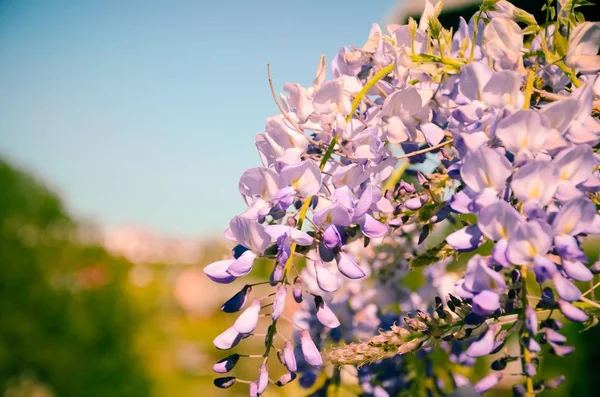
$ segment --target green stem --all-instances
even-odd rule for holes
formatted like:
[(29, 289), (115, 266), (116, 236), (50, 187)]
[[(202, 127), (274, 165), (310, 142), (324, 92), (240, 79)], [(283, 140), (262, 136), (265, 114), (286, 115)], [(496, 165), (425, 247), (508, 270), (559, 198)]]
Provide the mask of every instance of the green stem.
[[(527, 331), (525, 327), (525, 323), (526, 309), (528, 307), (527, 288), (527, 268), (525, 264), (520, 267), (521, 272), (522, 284), (521, 294), (522, 304), (522, 308), (521, 317), (523, 320), (522, 330), (523, 329), (522, 335), (525, 337), (529, 336)], [(532, 357), (531, 353), (523, 343), (521, 340), (522, 363), (522, 367), (523, 373), (526, 373), (526, 366), (532, 363)], [(526, 386), (527, 392), (526, 397), (534, 397), (533, 380), (531, 377), (527, 376), (526, 381)]]
[(531, 98), (533, 91), (533, 86), (535, 78), (535, 69), (531, 68), (528, 73), (528, 77), (526, 85), (525, 93), (525, 100), (523, 108), (527, 110), (530, 106)]

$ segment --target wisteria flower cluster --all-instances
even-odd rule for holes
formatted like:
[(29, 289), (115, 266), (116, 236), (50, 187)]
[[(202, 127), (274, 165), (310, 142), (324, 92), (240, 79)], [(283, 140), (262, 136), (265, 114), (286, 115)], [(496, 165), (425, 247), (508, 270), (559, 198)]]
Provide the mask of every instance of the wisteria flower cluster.
[[(585, 22), (579, 8), (589, 3), (583, 0), (546, 1), (544, 23), (506, 1), (485, 0), (470, 21), (462, 19), (456, 32), (443, 28), (438, 19), (444, 3), (427, 1), (420, 22), (387, 26), (387, 34), (375, 24), (362, 48), (342, 47), (331, 63), (332, 78), (328, 80), (323, 56), (312, 85), (285, 84), (285, 95), (276, 96), (269, 71), (272, 94), (281, 113), (268, 119), (265, 131), (254, 138), (263, 165), (244, 172), (238, 186), (248, 209), (232, 219), (225, 234), (235, 245), (231, 258), (212, 263), (203, 270), (216, 283), (239, 282), (259, 266), (273, 268), (267, 281), (245, 285), (221, 307), (224, 313), (238, 313), (234, 323), (213, 340), (217, 349), (230, 350), (249, 337), (264, 338), (264, 352), (233, 353), (214, 364), (215, 385), (222, 388), (245, 383), (251, 396), (262, 395), (270, 384), (283, 386), (296, 380), (313, 395), (324, 395), (346, 385), (361, 396), (444, 395), (460, 392), (484, 393), (502, 382), (513, 386), (514, 395), (531, 396), (560, 385), (565, 377), (546, 379), (537, 371), (543, 354), (567, 355), (575, 351), (561, 332), (564, 320), (594, 325), (600, 306), (594, 297), (593, 275), (600, 271), (582, 249), (582, 243), (600, 233), (599, 115), (600, 111), (600, 22)], [(245, 380), (231, 374), (240, 359), (259, 358), (254, 379)], [(465, 375), (477, 360), (488, 360), (489, 374), (477, 380)], [(283, 320), (296, 328), (292, 341), (277, 331)], [(294, 301), (301, 305), (293, 316), (284, 315), (285, 306)], [(259, 285), (272, 292), (256, 294)]]

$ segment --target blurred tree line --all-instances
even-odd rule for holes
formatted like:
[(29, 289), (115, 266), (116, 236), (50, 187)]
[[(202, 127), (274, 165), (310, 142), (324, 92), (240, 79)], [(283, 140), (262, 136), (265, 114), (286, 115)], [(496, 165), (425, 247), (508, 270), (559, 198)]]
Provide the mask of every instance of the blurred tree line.
[(31, 177), (0, 159), (0, 392), (6, 396), (144, 396), (150, 395), (150, 384), (141, 361), (136, 355), (132, 342), (140, 319), (126, 296), (124, 285), (130, 265), (126, 262), (111, 256), (97, 243), (84, 242), (81, 229), (69, 216), (59, 198)]

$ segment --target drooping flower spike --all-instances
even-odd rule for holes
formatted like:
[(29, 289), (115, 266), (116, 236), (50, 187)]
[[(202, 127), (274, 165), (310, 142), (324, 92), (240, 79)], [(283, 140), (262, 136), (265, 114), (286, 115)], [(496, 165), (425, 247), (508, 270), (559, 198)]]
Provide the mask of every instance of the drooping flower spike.
[[(232, 219), (224, 236), (235, 245), (231, 256), (204, 267), (206, 277), (219, 284), (241, 283), (221, 310), (231, 315), (233, 325), (214, 338), (215, 348), (228, 351), (247, 339), (242, 348), (262, 350), (231, 354), (213, 365), (218, 388), (248, 386), (251, 397), (264, 394), (270, 382), (280, 388), (294, 381), (323, 395), (347, 382), (360, 385), (360, 395), (450, 395), (454, 393), (485, 393), (501, 382), (514, 382), (513, 393), (529, 397), (562, 384), (564, 377), (547, 380), (537, 357), (547, 353), (562, 356), (575, 352), (564, 336), (559, 318), (592, 324), (600, 304), (575, 282), (591, 282), (600, 266), (589, 259), (584, 242), (600, 233), (599, 106), (600, 24), (570, 17), (564, 1), (553, 2), (555, 20), (542, 21), (504, 0), (483, 0), (478, 12), (468, 20), (462, 19), (456, 32), (440, 26), (443, 1), (427, 0), (420, 21), (410, 19), (407, 25), (373, 26), (363, 46), (342, 48), (332, 60), (329, 80), (325, 57), (320, 58), (312, 85), (285, 84), (283, 96), (276, 94), (268, 68), (269, 83), (279, 114), (268, 118), (265, 130), (253, 138), (261, 163), (243, 173), (237, 186), (247, 208)], [(471, 366), (488, 355), (497, 354), (485, 376), (470, 379), (437, 364), (435, 351), (442, 351), (453, 366)], [(261, 358), (250, 381), (228, 375), (249, 359)], [(510, 336), (517, 333), (520, 351), (516, 355), (503, 347)], [(258, 263), (268, 263), (269, 278), (256, 282)], [(506, 369), (513, 360), (521, 363), (519, 377)], [(293, 335), (285, 335), (280, 322), (292, 322)], [(286, 372), (276, 371), (276, 356)], [(405, 277), (412, 277), (410, 289), (405, 284)], [(538, 282), (540, 295), (531, 286)], [(574, 0), (573, 9), (584, 1)]]

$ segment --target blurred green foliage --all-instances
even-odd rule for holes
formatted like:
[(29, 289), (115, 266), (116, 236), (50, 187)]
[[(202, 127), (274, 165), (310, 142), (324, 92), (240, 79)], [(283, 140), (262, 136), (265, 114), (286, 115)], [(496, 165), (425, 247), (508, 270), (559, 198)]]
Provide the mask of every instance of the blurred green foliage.
[(0, 391), (6, 395), (90, 396), (145, 396), (150, 394), (150, 384), (132, 344), (138, 318), (122, 287), (130, 265), (111, 256), (99, 245), (85, 244), (75, 235), (82, 232), (67, 214), (59, 198), (29, 176), (0, 160), (0, 334)]

